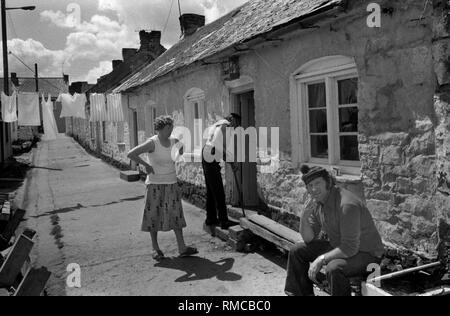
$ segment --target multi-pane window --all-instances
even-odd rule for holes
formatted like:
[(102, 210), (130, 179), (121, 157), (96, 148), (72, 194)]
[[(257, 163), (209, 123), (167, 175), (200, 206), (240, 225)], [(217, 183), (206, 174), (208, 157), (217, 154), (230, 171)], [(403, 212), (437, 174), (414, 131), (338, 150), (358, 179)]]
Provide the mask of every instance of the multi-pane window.
[(311, 78), (303, 78), (298, 81), (298, 89), (301, 93), (300, 126), (303, 131), (303, 147), (299, 149), (303, 157), (303, 162), (324, 165), (331, 167), (343, 167), (348, 169), (360, 167), (360, 160), (358, 138), (358, 79), (356, 74), (350, 71), (311, 76)]

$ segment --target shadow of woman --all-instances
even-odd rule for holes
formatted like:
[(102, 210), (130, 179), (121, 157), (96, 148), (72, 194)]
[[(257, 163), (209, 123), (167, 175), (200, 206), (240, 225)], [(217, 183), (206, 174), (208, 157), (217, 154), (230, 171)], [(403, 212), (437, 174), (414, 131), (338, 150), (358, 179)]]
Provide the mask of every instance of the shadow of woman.
[(157, 267), (185, 271), (185, 275), (175, 280), (175, 282), (188, 282), (211, 279), (215, 277), (221, 281), (238, 281), (242, 279), (242, 276), (232, 272), (228, 272), (232, 269), (235, 260), (231, 258), (225, 259), (215, 262), (203, 258), (195, 257), (188, 258), (168, 258), (163, 260), (154, 266)]

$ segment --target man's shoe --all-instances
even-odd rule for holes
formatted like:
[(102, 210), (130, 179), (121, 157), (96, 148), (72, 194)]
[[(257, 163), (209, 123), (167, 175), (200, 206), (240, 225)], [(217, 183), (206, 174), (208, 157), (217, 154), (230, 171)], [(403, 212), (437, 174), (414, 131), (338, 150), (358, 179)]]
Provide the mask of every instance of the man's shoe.
[(238, 223), (231, 221), (227, 221), (225, 222), (221, 222), (221, 225), (220, 225), (222, 229), (227, 230), (231, 227), (239, 225), (238, 224)]
[(221, 223), (217, 220), (215, 221), (212, 221), (206, 220), (205, 223), (206, 226), (219, 226), (220, 224)]

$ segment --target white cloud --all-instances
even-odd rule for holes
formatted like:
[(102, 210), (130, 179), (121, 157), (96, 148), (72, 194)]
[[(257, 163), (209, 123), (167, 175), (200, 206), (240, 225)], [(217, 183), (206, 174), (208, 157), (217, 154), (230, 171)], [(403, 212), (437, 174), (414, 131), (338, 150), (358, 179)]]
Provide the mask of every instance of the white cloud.
[[(86, 6), (81, 7), (74, 2), (67, 7), (67, 12), (47, 10), (40, 13), (41, 22), (47, 22), (49, 29), (53, 26), (66, 31), (65, 46), (62, 50), (53, 50), (46, 48), (40, 41), (31, 39), (27, 40), (15, 39), (10, 41), (9, 48), (30, 66), (37, 62), (40, 68), (40, 75), (51, 76), (59, 76), (63, 70), (71, 75), (71, 79), (95, 82), (97, 78), (112, 70), (111, 61), (115, 59), (121, 59), (122, 48), (132, 47), (139, 48), (139, 41), (138, 30), (163, 30), (167, 19), (172, 0), (98, 0), (97, 12), (90, 11), (89, 13), (85, 11)], [(183, 13), (191, 13), (204, 14), (208, 24), (247, 0), (229, 0), (225, 1), (213, 0), (182, 0), (181, 5)], [(180, 29), (178, 17), (178, 3), (174, 0), (173, 7), (161, 44), (168, 48), (180, 39)], [(25, 75), (33, 75), (18, 61), (10, 55), (11, 69)], [(81, 19), (89, 14), (93, 14), (85, 20)], [(47, 31), (44, 26), (43, 31)]]
[[(10, 72), (17, 72), (23, 75), (32, 77), (33, 73), (22, 64), (15, 56), (19, 57), (25, 64), (34, 69), (34, 64), (37, 63), (39, 67), (39, 76), (54, 76), (55, 73), (60, 74), (62, 73), (62, 67), (67, 54), (61, 50), (49, 50), (41, 43), (32, 39), (25, 40), (19, 39), (8, 40), (8, 50), (15, 55), (9, 55), (9, 68)], [(0, 69), (3, 73), (3, 68), (1, 65)]]
[(90, 83), (96, 83), (98, 78), (112, 71), (112, 62), (110, 61), (103, 61), (99, 63), (99, 66), (89, 71), (89, 72), (86, 77), (86, 81)]

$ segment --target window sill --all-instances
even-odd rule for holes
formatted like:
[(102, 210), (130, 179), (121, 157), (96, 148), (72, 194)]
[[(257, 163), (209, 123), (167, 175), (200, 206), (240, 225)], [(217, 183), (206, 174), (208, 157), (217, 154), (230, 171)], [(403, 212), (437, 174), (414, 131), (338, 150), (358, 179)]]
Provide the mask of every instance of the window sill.
[(361, 176), (349, 175), (341, 175), (336, 177), (337, 182), (343, 184), (358, 184), (362, 182), (362, 178)]

